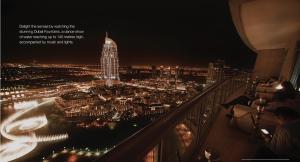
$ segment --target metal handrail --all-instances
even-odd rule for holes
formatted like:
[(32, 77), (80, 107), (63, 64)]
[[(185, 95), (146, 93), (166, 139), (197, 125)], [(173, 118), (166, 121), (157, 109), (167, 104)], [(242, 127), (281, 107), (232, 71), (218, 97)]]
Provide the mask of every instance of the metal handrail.
[(143, 161), (143, 159), (148, 152), (159, 143), (170, 130), (176, 126), (179, 122), (183, 120), (186, 115), (193, 109), (193, 105), (209, 95), (213, 92), (218, 88), (223, 86), (228, 82), (232, 81), (233, 77), (222, 82), (219, 82), (210, 86), (203, 91), (192, 99), (184, 103), (179, 107), (167, 113), (145, 127), (135, 133), (117, 145), (117, 146), (101, 157), (94, 161), (109, 162), (119, 162), (123, 161), (130, 162)]

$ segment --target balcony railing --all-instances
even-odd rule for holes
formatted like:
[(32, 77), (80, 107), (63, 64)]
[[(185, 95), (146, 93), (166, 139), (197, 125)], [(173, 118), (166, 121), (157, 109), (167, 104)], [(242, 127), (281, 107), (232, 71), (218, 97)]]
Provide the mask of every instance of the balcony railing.
[(196, 152), (201, 146), (205, 140), (209, 130), (220, 109), (219, 104), (224, 102), (227, 97), (239, 89), (247, 86), (247, 74), (243, 74), (228, 79), (224, 81), (215, 84), (209, 87), (189, 101), (184, 103), (179, 107), (162, 116), (158, 119), (134, 134), (122, 142), (96, 161), (111, 162), (140, 162), (144, 161), (149, 162), (180, 162), (189, 161), (194, 156)]

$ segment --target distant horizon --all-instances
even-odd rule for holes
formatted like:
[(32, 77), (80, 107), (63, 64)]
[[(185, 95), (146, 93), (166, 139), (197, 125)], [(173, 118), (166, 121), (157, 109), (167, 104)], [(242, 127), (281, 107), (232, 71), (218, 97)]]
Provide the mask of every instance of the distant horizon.
[[(209, 63), (211, 62), (208, 62), (206, 66), (192, 65), (181, 65), (175, 64), (177, 65), (165, 64), (120, 64), (120, 66), (156, 66), (156, 67), (160, 66), (169, 67), (167, 66), (173, 67), (177, 66), (182, 67), (192, 67), (203, 68), (207, 68)], [(99, 64), (93, 64), (77, 63), (45, 63), (37, 62), (34, 64), (51, 65), (80, 65), (84, 66), (82, 65), (95, 66), (100, 66), (100, 62)], [(4, 64), (21, 64), (28, 65), (34, 63), (32, 62), (26, 62), (28, 63), (20, 62), (1, 62), (1, 67), (3, 63)], [(232, 67), (226, 64), (226, 62), (225, 61), (225, 66), (228, 66), (232, 68), (236, 68), (237, 67)], [(246, 68), (240, 68), (243, 69), (248, 69)]]
[[(134, 65), (139, 66), (172, 66), (191, 67), (198, 67), (202, 68), (204, 67), (208, 67), (208, 64), (217, 60), (223, 60), (225, 61), (225, 65), (233, 68), (246, 69), (252, 69), (252, 67), (239, 67), (228, 64), (226, 60), (219, 58), (215, 58), (217, 59), (210, 59), (206, 61), (203, 60), (202, 63), (196, 64), (189, 64), (177, 63), (179, 64), (172, 63), (166, 64), (168, 63), (161, 63), (163, 64), (155, 63), (148, 63), (145, 61), (144, 61), (145, 63), (122, 63), (122, 60), (119, 59), (120, 66), (130, 66)], [(29, 60), (25, 61), (10, 61), (8, 62), (1, 60), (1, 64), (10, 64), (8, 63), (17, 64), (30, 64), (34, 63), (35, 60), (36, 62), (36, 64), (58, 64), (65, 65), (69, 64), (74, 65), (95, 65), (100, 66), (100, 55), (99, 53), (99, 58), (97, 58), (97, 60), (99, 59), (99, 62), (97, 63), (92, 63), (74, 62), (49, 62), (41, 61), (34, 59), (33, 58), (30, 62)]]

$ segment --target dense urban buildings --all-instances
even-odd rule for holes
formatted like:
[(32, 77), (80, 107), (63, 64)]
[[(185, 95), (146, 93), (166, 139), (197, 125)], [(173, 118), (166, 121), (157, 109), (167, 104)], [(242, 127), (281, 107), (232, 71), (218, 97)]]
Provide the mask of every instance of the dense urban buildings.
[[(26, 127), (26, 132), (32, 132), (42, 128), (48, 132), (46, 136), (41, 136), (38, 141), (33, 141), (32, 145), (25, 151), (9, 156), (4, 156), (4, 150), (2, 157), (6, 159), (11, 159), (20, 157), (26, 160), (30, 159), (35, 160), (43, 159), (46, 161), (51, 159), (62, 158), (73, 151), (83, 155), (88, 154), (90, 159), (94, 159), (104, 154), (121, 140), (127, 137), (136, 130), (154, 121), (162, 115), (181, 105), (203, 90), (207, 85), (205, 81), (207, 74), (207, 68), (202, 68), (171, 66), (161, 66), (157, 69), (147, 65), (136, 65), (120, 67), (120, 72), (117, 76), (121, 78), (118, 84), (107, 85), (107, 81), (97, 76), (103, 70), (93, 65), (42, 64), (35, 63), (29, 64), (22, 64), (8, 63), (2, 64), (1, 111), (2, 118), (11, 118), (13, 113), (32, 111), (31, 118), (27, 118), (19, 122), (8, 123), (1, 126), (12, 127), (13, 131), (1, 130), (7, 133), (12, 134), (24, 132)], [(76, 149), (79, 146), (73, 142), (84, 137), (73, 133), (77, 131), (86, 131), (88, 136), (93, 135), (88, 132), (94, 129), (98, 129), (107, 133), (112, 131), (123, 132), (116, 142), (113, 137), (108, 138), (106, 144), (99, 147), (92, 147), (93, 151), (79, 153)], [(38, 143), (46, 141), (55, 141), (64, 144), (63, 154), (54, 154), (50, 156), (48, 152), (48, 146), (42, 149), (43, 155), (32, 157), (25, 155), (33, 151)], [(124, 134), (125, 129), (128, 125), (133, 126)], [(21, 124), (21, 122), (31, 124), (27, 126)], [(184, 125), (178, 130), (187, 129)], [(7, 135), (8, 139), (15, 140), (15, 138), (11, 138)], [(22, 114), (15, 118), (22, 118)]]

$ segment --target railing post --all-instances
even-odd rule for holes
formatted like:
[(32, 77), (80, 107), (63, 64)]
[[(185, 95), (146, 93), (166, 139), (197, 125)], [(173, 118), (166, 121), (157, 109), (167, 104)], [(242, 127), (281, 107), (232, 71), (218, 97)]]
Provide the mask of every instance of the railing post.
[(227, 84), (226, 86), (226, 90), (225, 101), (228, 96), (229, 96), (231, 87), (232, 78), (229, 80), (228, 81), (226, 84)]
[(212, 106), (212, 111), (213, 119), (214, 119), (218, 111), (217, 108), (218, 110), (218, 104), (217, 106), (218, 102), (218, 99), (217, 101), (218, 98), (217, 99), (218, 96), (218, 89), (219, 88), (215, 89), (215, 91), (213, 95)]
[(225, 90), (226, 84), (224, 84), (220, 87), (221, 89), (221, 103), (224, 103), (225, 101), (225, 92), (226, 94)]
[(203, 116), (203, 115), (205, 111), (205, 107), (204, 102), (206, 101), (202, 100), (201, 102), (201, 106), (199, 111), (198, 112), (198, 123), (197, 127), (198, 125), (197, 130), (197, 146), (200, 142), (200, 139), (202, 135), (203, 130), (201, 129), (202, 127), (203, 122), (202, 124)]

